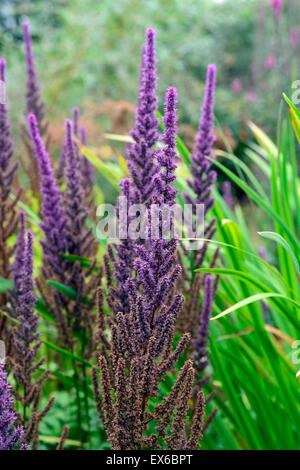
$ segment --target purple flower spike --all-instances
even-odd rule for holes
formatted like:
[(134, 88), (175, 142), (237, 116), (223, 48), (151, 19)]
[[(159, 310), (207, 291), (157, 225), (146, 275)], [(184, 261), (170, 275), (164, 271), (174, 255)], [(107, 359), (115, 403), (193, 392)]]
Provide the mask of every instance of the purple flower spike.
[[(11, 138), (11, 131), (8, 119), (8, 112), (5, 103), (0, 102), (0, 199), (1, 203), (0, 218), (0, 238), (1, 242), (0, 255), (0, 277), (7, 279), (10, 277), (10, 263), (11, 249), (9, 241), (10, 237), (14, 233), (17, 223), (16, 205), (21, 195), (22, 189), (20, 188), (13, 202), (11, 199), (12, 186), (19, 162), (12, 162), (13, 158), (14, 150)], [(0, 78), (6, 85), (6, 63), (5, 59), (0, 59)], [(5, 326), (6, 320), (4, 316), (0, 315), (0, 336), (2, 338), (3, 330), (6, 337)], [(6, 295), (0, 292), (0, 308), (6, 304)], [(6, 101), (5, 99), (0, 101)]]
[[(207, 356), (209, 353), (207, 346), (209, 343), (208, 336), (209, 338), (209, 325), (210, 321), (213, 302), (214, 295), (213, 290), (213, 281), (211, 275), (205, 275), (204, 284), (204, 296), (203, 303), (200, 315), (200, 323), (197, 331), (197, 335), (193, 341), (195, 352), (195, 366), (198, 371), (204, 371), (209, 362)], [(203, 379), (200, 381), (202, 386), (211, 378), (205, 375)]]
[[(159, 138), (158, 131), (158, 120), (155, 115), (157, 108), (156, 86), (157, 82), (156, 69), (155, 32), (152, 28), (146, 29), (146, 43), (142, 49), (142, 55), (140, 77), (140, 85), (135, 125), (131, 133), (135, 142), (127, 147), (127, 163), (130, 174), (130, 185), (127, 178), (121, 183), (121, 187), (122, 195), (127, 197), (129, 206), (137, 203), (150, 204), (155, 190), (154, 176), (159, 173), (160, 167), (154, 162), (154, 147)], [(134, 256), (134, 241), (127, 239), (121, 242), (116, 248), (117, 254), (116, 260), (113, 261), (117, 285), (116, 294), (120, 311), (128, 313), (129, 309), (128, 293), (127, 291), (126, 282), (132, 272)]]
[[(214, 100), (216, 77), (216, 66), (212, 64), (207, 67), (207, 72), (204, 99), (200, 117), (198, 133), (196, 135), (194, 151), (191, 156), (192, 163), (190, 167), (194, 179), (187, 181), (194, 194), (192, 195), (184, 193), (185, 201), (193, 206), (194, 213), (196, 213), (196, 204), (204, 205), (204, 215), (206, 215), (213, 205), (214, 200), (211, 196), (212, 186), (216, 179), (216, 172), (210, 169), (211, 163), (207, 157), (214, 158), (213, 152), (214, 134)], [(209, 332), (208, 327), (213, 304), (214, 290), (211, 276), (209, 275), (204, 278), (204, 297), (199, 326), (193, 325), (192, 328), (193, 333), (197, 327), (196, 335), (193, 341), (195, 353), (195, 365), (197, 369), (203, 373), (209, 361), (206, 358), (208, 352), (206, 348), (208, 341)], [(206, 255), (208, 244), (204, 243), (200, 249), (194, 251), (194, 267), (197, 268), (201, 267)], [(210, 239), (212, 238), (216, 230), (214, 217), (206, 222), (205, 231), (205, 238)], [(191, 287), (196, 289), (195, 299), (199, 299), (200, 285), (196, 276)], [(204, 375), (198, 384), (201, 388), (211, 377)], [(218, 249), (212, 259), (212, 263), (215, 263), (218, 255)], [(194, 309), (198, 309), (198, 303), (195, 303)]]
[(165, 111), (163, 119), (165, 127), (164, 133), (162, 139), (164, 146), (161, 151), (157, 153), (157, 158), (159, 163), (163, 170), (161, 172), (156, 178), (156, 187), (161, 196), (157, 198), (154, 194), (154, 199), (160, 199), (160, 203), (164, 203), (172, 206), (175, 202), (177, 191), (172, 185), (176, 177), (174, 173), (176, 169), (175, 159), (177, 154), (176, 149), (176, 138), (177, 128), (176, 124), (177, 118), (176, 114), (177, 92), (174, 87), (169, 87), (166, 94), (165, 101)]
[(50, 159), (39, 133), (36, 117), (32, 113), (28, 117), (28, 123), (31, 137), (34, 147), (36, 158), (38, 163), (41, 181), (40, 185), (43, 201), (41, 209), (43, 220), (41, 227), (45, 234), (46, 239), (41, 242), (42, 244), (46, 261), (50, 264), (54, 272), (58, 274), (62, 274), (65, 262), (59, 254), (66, 251), (65, 223), (65, 219), (61, 205), (61, 196), (54, 175), (54, 171), (52, 167)]
[(19, 222), (20, 226), (16, 243), (15, 248), (15, 257), (13, 265), (11, 269), (13, 278), (14, 286), (17, 295), (20, 291), (20, 284), (21, 274), (24, 263), (25, 241), (25, 215), (24, 211), (21, 211), (19, 217)]
[(154, 162), (154, 153), (153, 146), (158, 142), (158, 120), (155, 115), (157, 108), (156, 86), (157, 80), (156, 72), (155, 31), (150, 27), (146, 32), (146, 44), (143, 48), (143, 53), (141, 67), (140, 87), (136, 115), (136, 120), (134, 128), (131, 133), (135, 143), (128, 147), (128, 156), (127, 163), (134, 185), (132, 199), (132, 203), (147, 203), (153, 190), (152, 181), (153, 176), (158, 169)]
[(6, 71), (6, 60), (3, 58), (1, 58), (0, 61), (0, 77), (1, 81), (4, 81), (5, 83), (6, 79), (5, 73)]
[[(7, 109), (4, 103), (0, 103), (0, 174), (6, 172), (10, 163), (11, 159), (13, 155), (13, 144), (10, 137), (10, 126), (7, 119)], [(0, 61), (0, 76), (2, 81), (6, 84), (6, 61), (2, 58)], [(3, 177), (4, 179), (4, 173), (2, 177), (1, 175), (1, 181)], [(4, 184), (2, 180), (0, 184)]]
[(141, 64), (141, 73), (138, 105), (136, 113), (136, 121), (134, 130), (131, 133), (132, 137), (138, 142), (143, 137), (148, 148), (150, 148), (157, 142), (158, 138), (157, 130), (158, 128), (158, 121), (155, 116), (157, 105), (156, 88), (157, 84), (156, 67), (155, 35), (155, 31), (151, 28), (146, 29), (146, 43), (142, 50), (143, 54)]
[(80, 136), (79, 135), (79, 109), (80, 108), (76, 107), (72, 109), (73, 123), (73, 132), (76, 137)]
[[(37, 411), (41, 394), (41, 385), (48, 376), (50, 371), (46, 370), (36, 381), (32, 380), (35, 374), (45, 362), (45, 358), (38, 358), (39, 349), (42, 343), (38, 329), (39, 316), (35, 311), (35, 307), (37, 299), (34, 293), (35, 284), (33, 277), (33, 248), (34, 238), (32, 232), (29, 231), (25, 238), (24, 260), (20, 275), (19, 286), (19, 291), (14, 303), (15, 316), (19, 323), (13, 328), (13, 355), (12, 359), (14, 376), (16, 383), (17, 397), (19, 404), (28, 412), (18, 416), (25, 428), (28, 440), (31, 444), (32, 450), (36, 450), (38, 445), (38, 429), (40, 421), (48, 412), (53, 404), (54, 399), (52, 397), (40, 413)], [(28, 433), (33, 419), (34, 420), (36, 432), (33, 434)]]
[(44, 103), (41, 99), (40, 93), (40, 89), (37, 76), (34, 59), (32, 47), (32, 41), (30, 33), (29, 24), (27, 22), (23, 24), (23, 30), (26, 56), (27, 78), (26, 86), (27, 90), (26, 97), (26, 114), (33, 113), (36, 117), (40, 130), (42, 136), (45, 134), (47, 127), (43, 122), (45, 115), (44, 107)]
[(68, 251), (72, 254), (82, 255), (85, 253), (81, 253), (80, 238), (82, 237), (83, 223), (83, 218), (85, 211), (82, 205), (84, 194), (82, 186), (82, 180), (80, 170), (80, 161), (78, 153), (73, 140), (73, 124), (71, 120), (66, 120), (66, 168), (67, 190), (67, 202), (66, 213), (68, 233)]
[[(0, 359), (0, 450), (12, 450), (21, 445), (24, 438), (24, 430), (22, 426), (15, 426), (15, 424), (17, 417), (14, 407), (14, 401), (12, 392), (12, 388), (7, 379), (7, 374), (4, 367), (4, 362)], [(22, 448), (23, 450), (27, 449), (27, 446), (23, 444)]]
[(195, 147), (195, 157), (199, 160), (203, 159), (207, 156), (213, 158), (212, 147), (215, 139), (213, 131), (214, 131), (214, 96), (215, 92), (216, 72), (216, 67), (214, 64), (210, 64), (207, 69), (206, 83), (204, 99), (201, 117), (200, 116), (199, 130), (198, 134), (196, 138)]
[(18, 343), (20, 346), (23, 342), (25, 349), (35, 340), (39, 337), (39, 333), (36, 332), (38, 324), (38, 315), (35, 314), (35, 306), (37, 298), (34, 293), (33, 270), (33, 246), (34, 238), (32, 232), (28, 231), (24, 255), (24, 263), (20, 278), (20, 293), (18, 297), (17, 317), (21, 323), (19, 331), (21, 332), (22, 338), (19, 338)]
[(214, 135), (214, 99), (216, 76), (216, 66), (212, 64), (207, 67), (207, 73), (204, 100), (199, 125), (199, 129), (195, 141), (194, 153), (190, 156), (192, 160), (191, 169), (194, 179), (187, 182), (195, 194), (196, 200), (187, 194), (184, 194), (186, 202), (196, 204), (204, 204), (205, 215), (212, 206), (214, 201), (211, 197), (211, 187), (216, 179), (216, 175), (215, 171), (210, 171), (211, 162), (206, 157), (214, 158), (212, 149), (215, 138)]
[[(91, 163), (85, 156), (82, 156), (82, 174), (85, 188), (84, 188), (86, 193), (89, 194), (94, 184), (95, 184), (94, 171), (93, 165)], [(79, 137), (81, 142), (83, 146), (87, 146), (87, 134), (86, 129), (85, 127), (81, 127), (79, 131)]]

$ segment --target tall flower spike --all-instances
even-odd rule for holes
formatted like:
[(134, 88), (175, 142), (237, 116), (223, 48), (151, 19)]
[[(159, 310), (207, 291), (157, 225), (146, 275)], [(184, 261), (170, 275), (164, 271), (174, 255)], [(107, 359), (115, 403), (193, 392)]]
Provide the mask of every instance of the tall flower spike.
[(74, 107), (72, 111), (73, 131), (74, 135), (78, 138), (79, 134), (79, 109), (78, 107)]
[(215, 138), (214, 135), (214, 99), (216, 76), (216, 66), (212, 64), (207, 67), (207, 73), (204, 100), (200, 119), (198, 132), (196, 136), (194, 151), (191, 156), (192, 161), (191, 168), (193, 179), (187, 182), (195, 194), (196, 200), (185, 193), (186, 202), (193, 203), (204, 204), (204, 212), (207, 213), (212, 206), (214, 201), (211, 195), (211, 187), (216, 178), (216, 173), (210, 170), (211, 163), (206, 157), (214, 158), (212, 149)]
[(66, 229), (67, 233), (68, 252), (71, 254), (82, 255), (88, 256), (87, 251), (90, 245), (85, 242), (91, 242), (90, 238), (91, 230), (86, 228), (85, 223), (87, 215), (87, 212), (83, 204), (85, 194), (82, 185), (82, 178), (80, 170), (80, 158), (76, 147), (73, 141), (73, 124), (71, 120), (66, 120), (66, 138), (65, 142), (66, 148), (66, 176), (67, 190), (65, 196)]
[[(209, 353), (207, 346), (209, 343), (208, 336), (209, 338), (209, 326), (212, 308), (213, 298), (213, 283), (211, 275), (205, 275), (204, 284), (204, 298), (202, 307), (200, 315), (200, 322), (199, 326), (197, 330), (197, 334), (193, 341), (195, 353), (195, 366), (197, 370), (201, 372), (204, 371), (209, 362), (207, 356)], [(211, 378), (208, 376), (204, 376), (200, 381), (199, 385), (203, 386)]]
[[(95, 183), (94, 172), (93, 166), (89, 160), (83, 155), (82, 158), (81, 164), (81, 168), (83, 179), (84, 184), (83, 184), (86, 196), (88, 197), (92, 191), (93, 187)], [(79, 131), (79, 137), (81, 142), (83, 146), (87, 146), (87, 134), (86, 129), (85, 127), (81, 127)]]
[(34, 147), (36, 158), (38, 162), (40, 177), (41, 181), (40, 186), (43, 201), (41, 209), (43, 220), (41, 227), (45, 235), (45, 239), (41, 242), (46, 260), (50, 265), (53, 271), (58, 274), (62, 274), (65, 263), (60, 254), (65, 252), (67, 247), (66, 243), (65, 228), (65, 219), (61, 205), (61, 196), (54, 175), (54, 171), (52, 167), (50, 159), (38, 129), (38, 124), (35, 116), (31, 113), (28, 117), (28, 123), (31, 137)]
[[(140, 79), (140, 86), (136, 114), (135, 127), (130, 133), (135, 142), (127, 147), (127, 163), (131, 179), (125, 178), (121, 183), (121, 188), (122, 196), (126, 196), (128, 203), (127, 210), (131, 205), (136, 203), (149, 204), (155, 190), (153, 178), (159, 171), (159, 167), (154, 160), (154, 147), (158, 140), (158, 120), (155, 115), (157, 108), (156, 85), (157, 81), (156, 70), (155, 32), (152, 28), (146, 29), (146, 43), (142, 49), (142, 53)], [(116, 281), (117, 285), (116, 294), (119, 306), (118, 310), (129, 313), (128, 293), (126, 287), (126, 282), (130, 276), (133, 270), (134, 248), (134, 242), (128, 238), (122, 239), (120, 244), (116, 246), (117, 257), (113, 262)]]
[[(194, 193), (192, 196), (184, 192), (185, 201), (193, 206), (194, 214), (196, 211), (196, 204), (200, 204), (204, 205), (204, 215), (206, 215), (213, 205), (214, 200), (211, 196), (212, 185), (216, 179), (216, 173), (210, 169), (211, 163), (206, 157), (214, 158), (213, 152), (214, 134), (214, 99), (216, 76), (216, 69), (215, 65), (208, 65), (207, 72), (204, 99), (199, 125), (199, 129), (195, 141), (195, 149), (191, 156), (192, 160), (191, 169), (194, 178), (187, 182)], [(205, 369), (209, 362), (207, 356), (209, 353), (207, 346), (209, 343), (209, 325), (212, 309), (214, 296), (218, 282), (218, 276), (214, 284), (210, 275), (205, 276), (204, 283), (198, 274), (194, 278), (190, 279), (189, 300), (186, 304), (182, 318), (184, 324), (184, 318), (188, 318), (189, 330), (194, 335), (193, 342), (195, 367), (202, 376), (197, 383), (197, 387), (201, 389), (204, 385), (211, 377), (205, 374)], [(205, 259), (208, 246), (206, 241), (200, 249), (192, 252), (194, 268), (200, 268)], [(205, 224), (204, 235), (206, 239), (211, 239), (216, 231), (215, 222), (215, 218), (212, 218)], [(218, 248), (211, 259), (210, 267), (213, 267), (218, 257)], [(199, 305), (199, 298), (202, 293), (204, 298), (200, 315), (200, 320), (198, 315)], [(215, 415), (216, 411), (214, 409), (209, 418), (210, 423)], [(185, 325), (179, 322), (180, 328), (186, 331)], [(203, 292), (200, 291), (203, 284), (204, 284)], [(193, 445), (194, 447), (194, 438), (192, 438)], [(187, 256), (191, 255), (189, 250)]]
[(16, 293), (20, 293), (20, 282), (21, 274), (24, 262), (25, 242), (25, 213), (22, 209), (19, 216), (19, 230), (15, 247), (14, 256), (15, 254), (14, 262), (11, 268), (13, 278), (14, 286)]
[(176, 178), (175, 174), (176, 166), (175, 159), (177, 154), (176, 149), (176, 138), (177, 128), (176, 123), (177, 119), (176, 115), (177, 91), (174, 87), (169, 87), (165, 97), (165, 111), (163, 119), (165, 128), (162, 140), (164, 147), (157, 154), (157, 159), (162, 169), (162, 170), (155, 179), (159, 197), (154, 194), (154, 200), (157, 202), (173, 205), (175, 202), (177, 192), (172, 184)]
[[(145, 293), (146, 298), (144, 303), (145, 313), (149, 307), (153, 314), (165, 301), (168, 292), (173, 288), (177, 278), (180, 273), (180, 266), (176, 264), (176, 259), (175, 254), (177, 243), (175, 239), (168, 240), (164, 240), (161, 227), (159, 229), (159, 239), (150, 239), (150, 249), (137, 248), (136, 263), (137, 268)], [(165, 129), (162, 140), (164, 145), (161, 150), (157, 153), (157, 157), (160, 167), (160, 174), (154, 177), (155, 192), (152, 197), (152, 202), (158, 202), (159, 207), (166, 203), (171, 206), (175, 203), (177, 191), (172, 184), (176, 178), (175, 173), (176, 165), (175, 161), (176, 157), (176, 114), (177, 92), (175, 88), (171, 87), (167, 91), (165, 99), (165, 108), (164, 119)], [(176, 317), (181, 305), (182, 301), (178, 299), (178, 304), (174, 311)], [(172, 218), (170, 223), (174, 224)]]
[(53, 403), (53, 398), (49, 400), (48, 404), (41, 412), (37, 412), (39, 402), (41, 385), (49, 374), (49, 370), (45, 371), (36, 381), (32, 379), (34, 375), (45, 362), (45, 358), (38, 360), (37, 355), (42, 341), (38, 341), (41, 334), (38, 331), (38, 314), (35, 313), (35, 306), (37, 298), (34, 293), (33, 268), (33, 246), (34, 238), (32, 232), (28, 232), (26, 238), (23, 267), (21, 271), (19, 282), (19, 293), (17, 297), (15, 310), (15, 316), (19, 323), (13, 330), (13, 367), (14, 375), (18, 388), (17, 398), (23, 408), (23, 423), (26, 433), (26, 437), (32, 444), (32, 449), (35, 450), (38, 444), (38, 425), (41, 420), (49, 410)]
[(37, 330), (37, 315), (34, 315), (35, 304), (37, 299), (33, 292), (34, 291), (33, 272), (33, 246), (34, 238), (32, 232), (29, 231), (27, 234), (26, 243), (24, 251), (23, 265), (21, 273), (20, 286), (20, 293), (18, 299), (18, 317), (22, 316), (25, 322), (27, 322), (30, 330)]
[(21, 445), (23, 450), (24, 450), (28, 447), (22, 443), (24, 439), (24, 430), (22, 426), (16, 426), (15, 424), (17, 417), (14, 407), (14, 401), (12, 392), (12, 388), (7, 379), (7, 374), (4, 366), (4, 362), (0, 359), (0, 450), (12, 450)]
[[(10, 126), (8, 122), (7, 109), (5, 103), (0, 103), (0, 205), (1, 209), (0, 214), (0, 277), (8, 279), (10, 275), (9, 266), (9, 259), (12, 251), (8, 244), (8, 240), (16, 228), (18, 219), (15, 211), (15, 207), (21, 195), (21, 189), (13, 202), (10, 197), (13, 181), (18, 166), (17, 162), (13, 163), (12, 160), (14, 151), (10, 133)], [(6, 85), (6, 63), (5, 59), (0, 59), (0, 80)], [(0, 293), (0, 307), (4, 305), (6, 301), (6, 296)], [(0, 336), (6, 320), (0, 315)]]
[(44, 136), (46, 132), (47, 128), (47, 124), (43, 123), (45, 115), (44, 102), (41, 100), (40, 91), (35, 65), (34, 57), (32, 47), (32, 41), (29, 27), (29, 23), (23, 23), (23, 30), (25, 46), (26, 59), (27, 79), (26, 86), (27, 90), (26, 95), (26, 114), (33, 113), (36, 117), (39, 127), (41, 135)]
[(38, 316), (35, 312), (35, 306), (37, 298), (34, 294), (33, 271), (33, 234), (28, 231), (23, 258), (23, 266), (19, 281), (19, 294), (17, 300), (16, 313), (16, 317), (20, 324), (14, 328), (14, 344), (15, 378), (19, 384), (27, 386), (28, 391), (31, 381), (31, 373), (32, 362), (34, 361), (36, 352), (31, 354), (31, 349), (34, 342), (40, 337), (37, 331), (38, 325)]
[(154, 152), (153, 148), (158, 140), (158, 120), (155, 115), (157, 108), (156, 85), (157, 81), (156, 70), (155, 32), (152, 28), (146, 29), (146, 43), (143, 49), (143, 54), (141, 64), (140, 88), (136, 113), (136, 119), (134, 129), (130, 132), (135, 142), (128, 147), (128, 154), (127, 158), (128, 166), (134, 186), (134, 202), (146, 203), (151, 195), (151, 188), (152, 178), (157, 169), (154, 160)]
[[(26, 68), (26, 77), (27, 75), (26, 85), (25, 108), (24, 113), (26, 117), (31, 113), (35, 115), (37, 121), (40, 134), (45, 140), (45, 146), (48, 147), (49, 137), (47, 133), (48, 125), (49, 123), (44, 120), (45, 116), (44, 103), (41, 99), (38, 79), (36, 71), (29, 25), (28, 23), (23, 23), (23, 34), (25, 46)], [(20, 157), (21, 161), (26, 173), (30, 175), (30, 187), (32, 192), (40, 203), (41, 197), (39, 187), (40, 186), (38, 166), (28, 131), (26, 125), (21, 124), (21, 134), (25, 149), (25, 153), (22, 153)]]
[[(58, 161), (58, 167), (56, 172), (56, 176), (57, 180), (60, 184), (64, 182), (65, 169), (67, 156), (66, 137), (66, 133), (65, 131), (64, 139)], [(72, 109), (72, 114), (73, 130), (74, 134), (78, 139), (79, 125), (79, 109), (80, 108), (76, 107)]]
[[(89, 161), (84, 155), (80, 155), (81, 164), (80, 162), (82, 178), (82, 184), (86, 197), (91, 193), (92, 187), (95, 182), (93, 174), (93, 165)], [(79, 108), (75, 107), (73, 110), (73, 131), (75, 136), (81, 141), (82, 145), (87, 146), (87, 133), (85, 127), (80, 127), (79, 118)]]
[[(5, 103), (1, 102), (0, 105), (0, 133), (1, 131), (0, 138), (0, 168), (3, 173), (7, 170), (13, 155), (13, 144), (10, 137), (10, 127), (7, 120), (7, 109)], [(3, 83), (6, 84), (6, 61), (2, 58), (0, 61), (0, 78)]]
[[(196, 205), (200, 204), (204, 205), (204, 215), (207, 215), (215, 200), (211, 197), (212, 186), (216, 179), (216, 172), (210, 169), (211, 163), (206, 157), (213, 158), (214, 128), (214, 99), (216, 76), (216, 68), (213, 64), (208, 66), (207, 71), (204, 99), (199, 124), (199, 129), (195, 141), (195, 146), (194, 151), (191, 156), (192, 161), (191, 168), (193, 179), (188, 181), (188, 185), (192, 190), (193, 194), (184, 193), (183, 195), (186, 203), (191, 204), (195, 215), (196, 211)], [(194, 268), (200, 268), (205, 258), (208, 246), (207, 241), (199, 249), (193, 251), (192, 255), (194, 259)], [(191, 292), (195, 301), (192, 305), (185, 306), (198, 309), (198, 300), (200, 293), (200, 284), (197, 275), (191, 282)], [(212, 218), (205, 223), (204, 235), (206, 239), (211, 239), (216, 231), (215, 223), (215, 219)], [(188, 314), (189, 318), (197, 319), (197, 314)], [(216, 261), (218, 252), (212, 257), (212, 264)], [(189, 331), (196, 331), (197, 323)], [(188, 312), (185, 310), (184, 314), (186, 318)], [(183, 331), (187, 331), (186, 330), (183, 324)], [(189, 251), (186, 255), (191, 256)]]

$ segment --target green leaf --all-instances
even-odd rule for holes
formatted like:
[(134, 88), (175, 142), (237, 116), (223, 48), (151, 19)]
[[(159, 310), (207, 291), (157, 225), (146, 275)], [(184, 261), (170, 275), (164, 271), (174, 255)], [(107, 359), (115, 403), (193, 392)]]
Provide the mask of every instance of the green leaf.
[[(68, 297), (73, 300), (76, 300), (77, 296), (77, 294), (76, 290), (58, 282), (57, 281), (47, 280), (47, 284), (53, 287), (60, 292), (64, 294)], [(84, 299), (84, 303), (87, 305), (89, 304), (88, 299), (86, 296)]]
[(105, 133), (104, 136), (106, 139), (116, 141), (127, 143), (134, 143), (134, 139), (131, 136), (127, 135), (121, 135), (117, 134)]
[[(179, 136), (176, 136), (176, 148), (184, 163), (189, 167), (191, 163), (190, 154), (189, 150), (188, 149)], [(160, 121), (160, 126), (163, 131), (165, 127), (163, 123), (163, 118), (162, 114), (158, 111), (157, 110), (156, 114)]]
[[(93, 259), (81, 256), (66, 254), (61, 254), (61, 256), (69, 261), (74, 263), (77, 261), (79, 261), (81, 267), (87, 269), (92, 265), (93, 261)], [(98, 270), (95, 266), (94, 271), (97, 272), (98, 272)]]
[(73, 300), (75, 300), (77, 296), (77, 294), (76, 290), (58, 282), (57, 281), (47, 280), (47, 284), (53, 287), (60, 292), (64, 294), (68, 297)]
[(270, 138), (257, 126), (252, 122), (249, 122), (248, 124), (253, 134), (260, 145), (265, 149), (268, 154), (274, 155), (274, 156), (278, 154), (278, 151), (276, 146)]
[(57, 352), (66, 357), (68, 357), (78, 362), (90, 367), (91, 365), (90, 363), (80, 356), (77, 355), (72, 353), (69, 351), (57, 346), (52, 343), (45, 341), (42, 343), (49, 348)]
[[(58, 443), (60, 441), (60, 437), (51, 436), (47, 436), (39, 435), (39, 441), (47, 443), (54, 444)], [(68, 445), (76, 447), (83, 447), (80, 441), (69, 439), (67, 439), (64, 441), (65, 445)]]
[(12, 317), (8, 314), (5, 312), (1, 310), (0, 309), (0, 314), (1, 314), (13, 322), (17, 324), (21, 324), (19, 323), (21, 322), (16, 319)]
[(288, 103), (290, 116), (293, 128), (295, 133), (299, 143), (300, 141), (300, 114), (299, 112), (292, 102), (283, 92), (284, 100)]
[[(222, 226), (233, 245), (241, 249), (241, 253), (243, 253), (244, 249), (244, 243), (241, 231), (239, 227), (236, 223), (231, 220), (227, 219), (223, 219), (222, 222)], [(244, 259), (245, 255), (241, 257)]]
[(283, 237), (279, 234), (275, 232), (269, 231), (266, 231), (262, 232), (258, 232), (259, 235), (263, 237), (274, 241), (284, 247), (285, 249), (289, 254), (291, 258), (295, 268), (298, 274), (299, 274), (299, 263), (290, 246)]
[[(17, 203), (20, 208), (24, 210), (24, 211), (32, 220), (36, 225), (39, 225), (41, 223), (41, 219), (34, 213), (30, 207), (19, 200), (18, 203)], [(15, 199), (15, 197), (11, 192), (10, 196), (14, 201)]]
[(48, 311), (42, 299), (38, 298), (37, 302), (36, 303), (35, 308), (39, 313), (42, 317), (54, 324), (56, 324), (56, 320)]
[(270, 290), (267, 285), (266, 285), (262, 283), (256, 278), (250, 274), (238, 270), (225, 268), (201, 268), (194, 270), (198, 272), (199, 272), (215, 274), (222, 274), (231, 276), (235, 276), (249, 282), (249, 283), (264, 292), (266, 291), (270, 291)]
[(243, 300), (228, 308), (224, 311), (217, 315), (211, 318), (211, 320), (215, 320), (227, 315), (235, 311), (252, 303), (263, 300), (273, 297), (281, 298), (292, 303), (293, 304), (299, 309), (300, 309), (300, 304), (292, 299), (282, 294), (276, 293), (272, 293), (266, 292), (268, 293), (259, 293), (244, 299)]
[(188, 149), (183, 142), (179, 136), (176, 136), (176, 147), (178, 152), (185, 164), (189, 167), (191, 163), (190, 154), (189, 150)]
[[(75, 138), (76, 143), (79, 147), (80, 151), (92, 164), (107, 181), (108, 181), (120, 192), (119, 182), (120, 176), (120, 172), (116, 171), (110, 166), (102, 161), (98, 156), (89, 149), (81, 144), (79, 140)], [(118, 169), (120, 168), (118, 165)]]
[(208, 157), (206, 158), (219, 168), (235, 183), (254, 201), (261, 207), (262, 207), (267, 214), (275, 221), (279, 224), (289, 237), (295, 249), (300, 252), (299, 244), (295, 236), (289, 228), (278, 214), (272, 207), (268, 202), (263, 199), (246, 183), (238, 177), (230, 170), (221, 163), (211, 158)]
[(13, 282), (10, 280), (4, 278), (0, 278), (0, 292), (5, 293), (6, 293), (8, 289), (13, 289)]

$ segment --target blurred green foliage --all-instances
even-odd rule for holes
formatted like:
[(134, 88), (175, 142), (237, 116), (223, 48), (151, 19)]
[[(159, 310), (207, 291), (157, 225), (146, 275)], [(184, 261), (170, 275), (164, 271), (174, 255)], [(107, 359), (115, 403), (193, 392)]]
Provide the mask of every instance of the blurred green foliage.
[[(236, 136), (249, 116), (248, 108), (251, 104), (251, 119), (270, 127), (274, 127), (274, 120), (282, 90), (289, 90), (292, 72), (296, 75), (299, 45), (290, 46), (289, 40), (290, 34), (300, 16), (300, 5), (292, 0), (286, 2), (283, 16), (277, 28), (268, 1), (260, 0), (171, 0), (150, 0), (144, 3), (138, 0), (100, 1), (89, 0), (68, 2), (61, 0), (47, 2), (43, 0), (30, 1), (2, 0), (0, 10), (0, 41), (2, 52), (9, 60), (9, 92), (14, 113), (19, 112), (24, 80), (23, 49), (20, 44), (21, 32), (20, 24), (25, 19), (30, 20), (32, 33), (35, 40), (35, 53), (43, 90), (51, 117), (63, 111), (68, 112), (73, 105), (81, 105), (86, 101), (100, 103), (105, 99), (135, 101), (139, 73), (138, 68), (145, 27), (151, 26), (156, 29), (159, 79), (159, 94), (161, 98), (166, 87), (171, 84), (178, 87), (181, 121), (197, 125), (207, 63), (216, 62), (218, 69), (216, 114), (221, 124), (231, 128)], [(270, 58), (275, 57), (277, 64), (270, 64)], [(233, 91), (234, 82), (239, 90)]]

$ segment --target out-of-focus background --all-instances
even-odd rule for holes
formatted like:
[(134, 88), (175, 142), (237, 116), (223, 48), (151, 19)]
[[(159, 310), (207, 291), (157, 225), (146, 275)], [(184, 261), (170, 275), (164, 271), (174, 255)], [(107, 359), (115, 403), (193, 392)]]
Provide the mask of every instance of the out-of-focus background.
[[(299, 286), (300, 226), (298, 162), (293, 130), (288, 107), (282, 100), (282, 91), (291, 97), (291, 84), (300, 77), (300, 0), (4, 0), (0, 0), (0, 56), (6, 57), (9, 120), (12, 125), (15, 156), (21, 163), (12, 193), (16, 195), (21, 185), (25, 189), (20, 202), (25, 208), (37, 242), (41, 237), (37, 215), (40, 209), (39, 181), (34, 152), (26, 151), (25, 113), (26, 75), (22, 23), (29, 20), (41, 93), (46, 105), (45, 121), (51, 123), (46, 145), (53, 161), (60, 155), (63, 142), (64, 120), (76, 105), (80, 108), (80, 125), (86, 127), (88, 138), (88, 152), (94, 164), (96, 184), (88, 222), (92, 225), (95, 220), (95, 209), (102, 201), (115, 203), (118, 193), (118, 184), (126, 174), (124, 139), (108, 137), (105, 133), (126, 134), (132, 126), (138, 87), (141, 51), (146, 27), (156, 28), (156, 45), (158, 61), (158, 89), (160, 112), (166, 87), (173, 84), (178, 90), (179, 131), (184, 143), (191, 149), (197, 128), (203, 96), (206, 69), (209, 62), (217, 65), (217, 85), (215, 106), (217, 145), (215, 166), (218, 172), (218, 181), (214, 208), (218, 229), (215, 239), (221, 249), (220, 269), (212, 272), (221, 276), (212, 316), (227, 313), (212, 323), (210, 340), (212, 385), (207, 383), (207, 392), (218, 391), (215, 399), (209, 404), (210, 410), (216, 405), (219, 411), (202, 444), (203, 449), (299, 449), (299, 384), (296, 380), (296, 365), (290, 361), (293, 340), (299, 338), (299, 319), (300, 291)], [(57, 401), (40, 428), (41, 448), (53, 448), (64, 423), (70, 424), (70, 446), (80, 446), (80, 401), (75, 394), (77, 379), (62, 354), (65, 369), (60, 370), (52, 353), (47, 354), (47, 362), (53, 375), (43, 398), (45, 406), (54, 389)], [(88, 420), (81, 426), (95, 450), (107, 448), (108, 443), (98, 419), (93, 400), (85, 395), (86, 416), (91, 408), (90, 432)], [(185, 180), (191, 175), (183, 158), (178, 160), (177, 175), (180, 189), (186, 187)], [(55, 337), (54, 327), (45, 317), (41, 323), (42, 336), (48, 338)], [(39, 273), (42, 261), (40, 243), (35, 243), (35, 268)], [(300, 143), (300, 116), (293, 109), (292, 121)], [(233, 180), (231, 194), (226, 198), (222, 181)], [(210, 246), (204, 266), (211, 266), (215, 245)], [(106, 246), (99, 243), (99, 262)], [(180, 155), (188, 153), (182, 143)], [(64, 195), (65, 181), (59, 181)], [(194, 268), (187, 258), (188, 271)], [(248, 125), (250, 120), (260, 127)]]
[(218, 66), (218, 77), (216, 101), (216, 116), (231, 146), (235, 148), (248, 137), (246, 122), (250, 118), (271, 134), (275, 133), (278, 108), (282, 91), (289, 91), (292, 80), (298, 77), (300, 50), (300, 2), (296, 0), (283, 0), (283, 11), (276, 11), (276, 0), (150, 0), (144, 2), (138, 0), (84, 0), (0, 0), (0, 52), (8, 61), (8, 88), (12, 117), (15, 124), (22, 118), (25, 74), (21, 23), (29, 19), (33, 36), (35, 56), (43, 94), (47, 107), (47, 115), (51, 122), (52, 134), (61, 142), (62, 120), (71, 110), (72, 106), (81, 106), (88, 129), (90, 141), (96, 145), (102, 130), (123, 133), (128, 131), (132, 122), (139, 75), (140, 52), (146, 26), (153, 26), (157, 32), (157, 45), (160, 104), (167, 85), (173, 85), (178, 88), (181, 131), (187, 144), (192, 141), (197, 124), (204, 83), (206, 66), (213, 61)]

